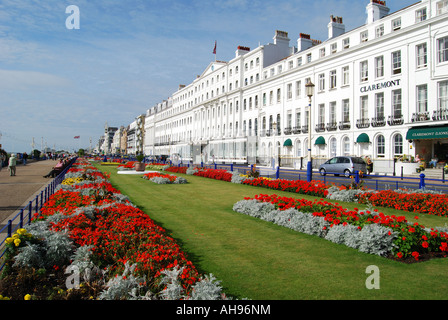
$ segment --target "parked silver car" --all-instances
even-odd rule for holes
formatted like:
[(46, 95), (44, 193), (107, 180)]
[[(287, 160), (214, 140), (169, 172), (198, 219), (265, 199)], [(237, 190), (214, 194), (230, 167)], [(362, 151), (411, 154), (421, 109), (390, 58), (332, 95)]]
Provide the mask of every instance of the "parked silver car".
[(332, 158), (324, 163), (319, 167), (319, 171), (322, 176), (325, 176), (327, 173), (336, 175), (343, 174), (347, 177), (354, 173), (358, 171), (366, 172), (366, 162), (362, 158), (358, 157), (339, 156)]

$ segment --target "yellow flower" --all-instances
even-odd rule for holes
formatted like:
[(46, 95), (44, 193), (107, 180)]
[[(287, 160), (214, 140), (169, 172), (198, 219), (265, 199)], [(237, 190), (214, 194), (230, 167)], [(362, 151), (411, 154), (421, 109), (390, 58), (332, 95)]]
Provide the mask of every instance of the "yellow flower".
[(21, 228), (17, 230), (17, 234), (22, 235), (26, 234), (27, 232), (27, 230), (23, 228)]
[(24, 296), (24, 300), (31, 300), (31, 296), (32, 295), (28, 294)]
[(16, 239), (15, 238), (14, 243), (16, 247), (20, 245), (21, 240), (20, 239)]
[(13, 242), (15, 240), (11, 237), (9, 237), (5, 240), (7, 244), (9, 244)]

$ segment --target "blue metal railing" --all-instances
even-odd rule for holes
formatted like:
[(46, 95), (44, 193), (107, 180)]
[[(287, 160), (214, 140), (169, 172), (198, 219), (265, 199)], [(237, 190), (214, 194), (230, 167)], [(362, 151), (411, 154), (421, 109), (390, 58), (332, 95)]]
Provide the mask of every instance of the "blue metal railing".
[[(443, 173), (442, 179), (437, 179), (429, 178), (422, 174), (417, 177), (407, 176), (366, 175), (361, 176), (356, 172), (351, 174), (350, 177), (340, 176), (334, 176), (334, 173), (328, 173), (322, 177), (319, 172), (314, 171), (312, 177), (314, 181), (321, 181), (326, 184), (346, 185), (352, 182), (351, 178), (358, 184), (362, 182), (363, 186), (367, 189), (379, 190), (414, 189), (422, 189), (439, 191), (444, 193), (448, 193), (448, 184)], [(254, 169), (259, 172), (260, 176), (277, 179), (296, 180), (307, 180), (307, 171), (280, 167), (257, 167)], [(186, 167), (195, 166), (214, 169), (223, 169), (231, 171), (235, 171), (244, 174), (253, 169), (251, 165), (232, 164), (206, 164), (194, 165), (189, 162), (185, 162), (177, 165)]]
[[(2, 248), (7, 238), (12, 236), (15, 231), (31, 223), (33, 215), (38, 214), (43, 206), (54, 193), (57, 186), (63, 181), (66, 174), (73, 164), (78, 158), (73, 158), (71, 161), (63, 171), (47, 185), (47, 187), (38, 194), (37, 194), (35, 198), (28, 203), (25, 207), (21, 208), (18, 214), (8, 221), (6, 225), (0, 230), (0, 234), (4, 234), (6, 230), (6, 236), (0, 236), (0, 248)], [(1, 249), (0, 260), (3, 257), (6, 251), (3, 249)], [(4, 266), (4, 262), (0, 267), (0, 270), (2, 270)]]

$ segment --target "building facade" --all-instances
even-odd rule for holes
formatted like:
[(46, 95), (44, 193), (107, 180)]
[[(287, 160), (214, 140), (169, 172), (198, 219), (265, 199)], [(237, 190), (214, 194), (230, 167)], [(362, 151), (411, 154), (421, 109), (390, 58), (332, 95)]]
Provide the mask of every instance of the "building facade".
[[(371, 0), (366, 9), (367, 15), (366, 24), (347, 32), (341, 17), (331, 17), (328, 26), (328, 39), (324, 41), (314, 40), (308, 34), (300, 33), (296, 43), (292, 43), (287, 32), (276, 30), (273, 42), (251, 50), (243, 45), (237, 48), (234, 59), (228, 62), (214, 61), (190, 84), (181, 86), (169, 99), (146, 111), (144, 149), (146, 155), (169, 155), (175, 153), (195, 163), (205, 162), (279, 164), (283, 166), (304, 167), (308, 151), (309, 130), (311, 130), (312, 154), (315, 166), (329, 158), (341, 155), (368, 156), (374, 159), (376, 172), (391, 172), (390, 163), (394, 158), (417, 154), (427, 161), (436, 154), (441, 161), (448, 159), (448, 0), (423, 0), (391, 14), (384, 1)], [(316, 86), (311, 101), (305, 92), (305, 85), (310, 82)]]

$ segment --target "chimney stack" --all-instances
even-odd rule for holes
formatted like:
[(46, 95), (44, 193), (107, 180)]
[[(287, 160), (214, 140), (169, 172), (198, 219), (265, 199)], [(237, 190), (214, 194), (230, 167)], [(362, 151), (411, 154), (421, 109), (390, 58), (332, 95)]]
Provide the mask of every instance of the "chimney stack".
[(342, 17), (334, 17), (332, 14), (330, 17), (330, 22), (328, 25), (328, 35), (329, 39), (331, 39), (339, 36), (345, 33), (345, 24), (344, 26), (343, 21)]
[(366, 8), (367, 16), (367, 24), (370, 24), (388, 15), (390, 10), (386, 5), (386, 1), (376, 0), (370, 0), (370, 2), (367, 6)]

